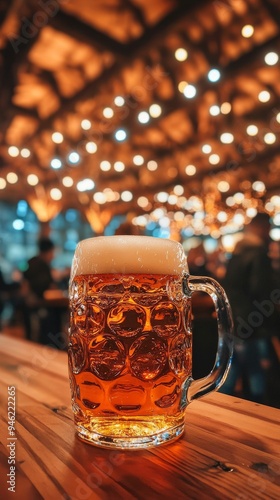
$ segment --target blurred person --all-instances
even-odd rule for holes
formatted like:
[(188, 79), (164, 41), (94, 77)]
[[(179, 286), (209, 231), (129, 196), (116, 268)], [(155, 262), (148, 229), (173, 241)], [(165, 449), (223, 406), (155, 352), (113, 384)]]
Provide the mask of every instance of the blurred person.
[[(31, 258), (28, 262), (28, 266), (26, 270), (23, 274), (24, 280), (23, 288), (24, 304), (23, 312), (27, 339), (35, 336), (32, 330), (32, 315), (35, 313), (39, 328), (37, 341), (42, 344), (48, 344), (54, 347), (59, 347), (55, 342), (55, 337), (60, 334), (61, 326), (61, 317), (59, 309), (48, 305), (45, 296), (46, 291), (57, 288), (57, 285), (53, 278), (51, 264), (55, 254), (55, 246), (51, 239), (43, 236), (38, 242), (38, 254)], [(58, 345), (61, 342), (57, 341)]]
[(258, 213), (244, 229), (243, 238), (238, 242), (228, 263), (223, 284), (231, 304), (235, 326), (235, 348), (229, 374), (226, 381), (222, 387), (221, 392), (234, 395), (237, 382), (242, 382), (242, 388), (241, 397), (260, 403), (271, 404), (268, 400), (268, 380), (270, 371), (275, 362), (272, 344), (272, 339), (280, 336), (280, 319), (278, 310), (280, 298), (280, 284), (276, 281), (269, 255), (270, 229), (270, 222), (268, 214)]

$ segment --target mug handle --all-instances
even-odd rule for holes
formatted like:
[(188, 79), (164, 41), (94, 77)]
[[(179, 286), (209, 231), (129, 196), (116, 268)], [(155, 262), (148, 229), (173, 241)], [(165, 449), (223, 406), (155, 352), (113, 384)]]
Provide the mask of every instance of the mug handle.
[(203, 396), (212, 391), (219, 389), (225, 380), (230, 367), (233, 350), (233, 322), (230, 305), (228, 299), (224, 290), (217, 281), (209, 277), (193, 276), (186, 275), (183, 280), (183, 290), (185, 294), (190, 297), (193, 292), (198, 291), (205, 292), (212, 298), (217, 316), (218, 328), (218, 347), (215, 362), (212, 371), (205, 377), (195, 380), (191, 378), (188, 380), (186, 390), (186, 404)]

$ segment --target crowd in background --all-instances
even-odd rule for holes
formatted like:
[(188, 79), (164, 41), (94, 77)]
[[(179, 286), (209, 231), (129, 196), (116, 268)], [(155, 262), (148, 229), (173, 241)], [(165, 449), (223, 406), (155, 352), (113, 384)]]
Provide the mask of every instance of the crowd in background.
[[(221, 390), (222, 392), (280, 408), (280, 242), (272, 242), (269, 237), (269, 217), (265, 214), (258, 214), (244, 229), (242, 236), (230, 255), (220, 245), (213, 252), (207, 252), (202, 241), (187, 251), (190, 274), (200, 276), (209, 276), (217, 280), (224, 288), (228, 296), (232, 308), (235, 327), (235, 344), (231, 367), (226, 381)], [(28, 261), (26, 270), (22, 273), (16, 273), (16, 280), (6, 280), (0, 270), (0, 306), (1, 330), (18, 323), (23, 327), (24, 336), (28, 339), (57, 348), (67, 349), (67, 311), (66, 300), (58, 308), (57, 303), (46, 301), (46, 294), (57, 289), (66, 299), (69, 275), (69, 268), (59, 272), (51, 267), (56, 249), (50, 237), (42, 237), (38, 243), (38, 253)], [(217, 345), (217, 327), (215, 315), (208, 302), (205, 306), (202, 296), (195, 299), (193, 326), (193, 377), (198, 378), (206, 375), (213, 367)], [(127, 235), (130, 228), (121, 228), (116, 232), (124, 231)]]

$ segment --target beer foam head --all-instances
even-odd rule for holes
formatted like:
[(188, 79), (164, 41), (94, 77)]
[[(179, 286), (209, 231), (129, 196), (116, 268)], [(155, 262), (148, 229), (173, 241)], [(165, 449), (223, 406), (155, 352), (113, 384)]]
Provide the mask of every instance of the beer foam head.
[(188, 269), (185, 254), (182, 245), (177, 242), (169, 240), (144, 236), (116, 236), (103, 236), (86, 239), (81, 241), (77, 246), (73, 260), (71, 275), (71, 280), (77, 275), (86, 274), (129, 273), (142, 274), (181, 275), (189, 270)]

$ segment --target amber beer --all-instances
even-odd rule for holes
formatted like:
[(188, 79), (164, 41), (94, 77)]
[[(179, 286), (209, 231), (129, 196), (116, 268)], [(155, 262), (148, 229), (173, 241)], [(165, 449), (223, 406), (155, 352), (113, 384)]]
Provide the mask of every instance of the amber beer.
[(71, 321), (69, 343), (69, 363), (73, 410), (79, 435), (86, 440), (108, 445), (117, 441), (130, 446), (178, 437), (183, 429), (183, 415), (182, 386), (191, 373), (191, 334), (189, 330), (190, 299), (182, 293), (182, 274), (186, 269), (185, 257), (181, 247), (177, 243), (153, 238), (126, 236), (85, 240), (77, 250), (73, 263), (70, 292)]
[[(190, 401), (220, 387), (228, 370), (232, 347), (231, 335), (232, 323), (229, 306), (224, 291), (212, 278), (189, 277), (186, 259), (182, 246), (177, 242), (142, 236), (112, 236), (91, 238), (80, 242), (75, 253), (72, 266), (70, 284), (69, 372), (75, 425), (79, 437), (89, 443), (111, 448), (145, 448), (171, 441), (183, 433), (185, 408)], [(219, 339), (216, 363), (208, 377), (194, 381), (191, 377), (191, 329), (190, 298), (193, 290), (208, 292), (213, 299), (217, 315)]]

